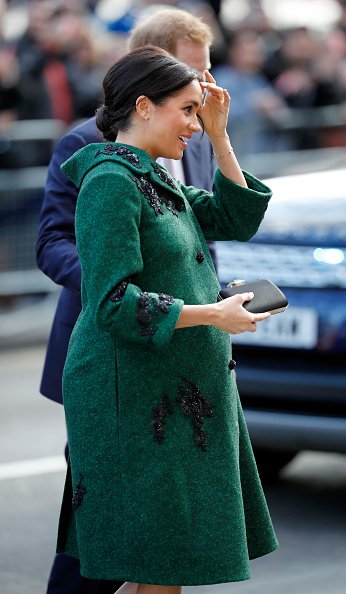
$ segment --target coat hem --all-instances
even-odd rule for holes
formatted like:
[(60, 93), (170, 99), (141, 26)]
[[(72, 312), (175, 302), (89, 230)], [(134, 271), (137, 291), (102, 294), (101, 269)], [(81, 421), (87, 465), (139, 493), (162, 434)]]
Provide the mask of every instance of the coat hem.
[[(186, 580), (182, 581), (166, 580), (144, 579), (144, 577), (129, 573), (119, 574), (114, 575), (107, 572), (96, 573), (81, 566), (80, 572), (82, 576), (89, 579), (106, 580), (115, 581), (152, 584), (166, 586), (199, 586), (226, 583), (233, 583), (244, 581), (251, 579), (251, 571), (244, 572), (242, 575), (236, 576), (229, 574), (223, 576), (219, 578), (211, 578), (210, 581), (202, 580)], [(258, 558), (275, 551), (278, 547), (278, 543), (269, 548), (255, 554), (248, 559), (251, 560)], [(65, 551), (58, 551), (69, 556), (77, 558), (77, 556)]]

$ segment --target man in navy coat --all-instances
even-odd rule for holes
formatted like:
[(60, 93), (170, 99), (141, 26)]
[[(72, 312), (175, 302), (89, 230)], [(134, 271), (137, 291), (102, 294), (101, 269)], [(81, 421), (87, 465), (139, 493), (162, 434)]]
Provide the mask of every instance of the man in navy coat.
[[(102, 136), (96, 127), (95, 118), (91, 118), (66, 134), (59, 142), (52, 157), (49, 167), (41, 215), (37, 248), (37, 260), (39, 268), (54, 281), (63, 287), (59, 299), (48, 345), (40, 390), (42, 394), (53, 400), (62, 403), (62, 374), (71, 332), (81, 309), (81, 270), (76, 245), (74, 222), (75, 207), (78, 193), (76, 188), (60, 170), (60, 165), (76, 151), (88, 144), (102, 140)], [(133, 31), (130, 38), (130, 49), (144, 45), (154, 45), (162, 47), (201, 72), (210, 68), (209, 50), (212, 40), (210, 29), (197, 18), (184, 11), (172, 9), (165, 9), (151, 15), (137, 26)], [(80, 576), (78, 559), (59, 554), (55, 558), (48, 585), (47, 594), (112, 594), (122, 583), (112, 581), (92, 580)], [(181, 162), (164, 163), (167, 168), (174, 164), (174, 173), (187, 185), (191, 185), (211, 191), (214, 171), (211, 146), (206, 136), (193, 135)]]

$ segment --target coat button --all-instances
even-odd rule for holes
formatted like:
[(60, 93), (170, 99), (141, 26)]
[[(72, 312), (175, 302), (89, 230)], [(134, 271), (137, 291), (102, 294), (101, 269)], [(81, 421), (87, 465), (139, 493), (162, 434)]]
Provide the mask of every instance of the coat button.
[(203, 252), (202, 251), (198, 251), (196, 255), (196, 259), (198, 263), (203, 263), (204, 259), (205, 261), (205, 256)]
[(175, 209), (179, 212), (181, 212), (185, 210), (185, 206), (183, 202), (184, 201), (180, 201), (175, 204)]
[(236, 368), (236, 364), (235, 360), (231, 359), (229, 363), (228, 367), (231, 371), (235, 369)]

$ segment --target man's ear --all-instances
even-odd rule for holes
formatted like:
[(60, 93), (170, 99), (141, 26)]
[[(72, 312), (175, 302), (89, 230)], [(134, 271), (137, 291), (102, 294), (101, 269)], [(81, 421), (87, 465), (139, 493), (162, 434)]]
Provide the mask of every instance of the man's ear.
[(151, 103), (147, 96), (142, 95), (137, 98), (136, 102), (136, 106), (135, 108), (137, 113), (141, 118), (145, 120), (149, 120), (150, 116), (150, 107)]

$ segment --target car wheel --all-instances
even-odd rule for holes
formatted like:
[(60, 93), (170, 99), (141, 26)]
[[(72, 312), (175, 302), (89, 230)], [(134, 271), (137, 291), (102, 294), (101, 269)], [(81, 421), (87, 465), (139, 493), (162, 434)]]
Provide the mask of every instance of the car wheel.
[(278, 451), (255, 448), (254, 453), (259, 473), (262, 480), (271, 481), (278, 479), (279, 471), (285, 466), (294, 458), (297, 453), (296, 451)]

